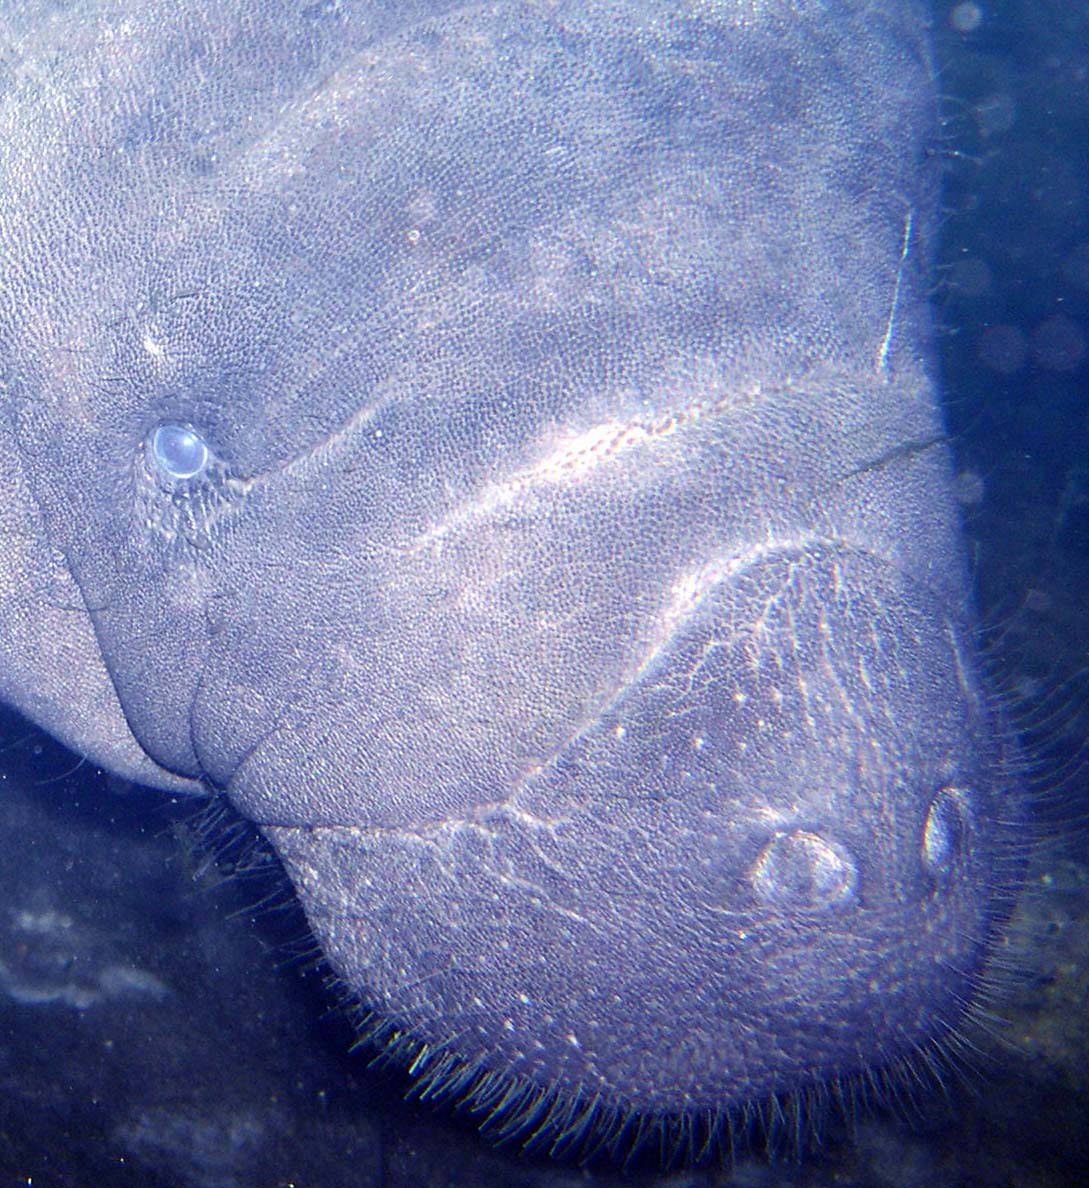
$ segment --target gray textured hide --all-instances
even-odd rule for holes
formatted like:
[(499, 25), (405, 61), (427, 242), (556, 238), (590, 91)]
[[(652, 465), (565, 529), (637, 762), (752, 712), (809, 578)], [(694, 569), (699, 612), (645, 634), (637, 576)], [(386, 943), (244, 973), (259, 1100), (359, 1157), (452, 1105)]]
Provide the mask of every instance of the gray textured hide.
[[(973, 996), (1006, 876), (1006, 757), (981, 688), (930, 358), (926, 291), (936, 194), (936, 106), (922, 14), (914, 3), (233, 4), (169, 2), (8, 7), (13, 46), (0, 112), (3, 397), (1, 683), (6, 699), (99, 763), (153, 785), (216, 789), (259, 825), (279, 853), (332, 968), (396, 1033), (423, 1080), (496, 1105), (496, 1075), (511, 1077), (507, 1113), (546, 1127), (575, 1099), (608, 1113), (714, 1113), (841, 1079), (941, 1041)], [(189, 426), (210, 455), (188, 480), (159, 464), (156, 431)]]

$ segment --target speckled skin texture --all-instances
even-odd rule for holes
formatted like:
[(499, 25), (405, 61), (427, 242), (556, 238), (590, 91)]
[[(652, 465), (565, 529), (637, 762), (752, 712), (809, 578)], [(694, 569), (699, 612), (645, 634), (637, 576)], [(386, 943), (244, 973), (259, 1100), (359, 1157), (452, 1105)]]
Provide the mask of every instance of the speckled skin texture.
[[(939, 154), (923, 14), (912, 4), (176, 4), (5, 9), (10, 58), (0, 99), (2, 404), (0, 688), (9, 701), (103, 765), (151, 784), (218, 791), (260, 826), (283, 860), (319, 944), (346, 987), (381, 1018), (422, 1079), (533, 1130), (601, 1117), (714, 1115), (884, 1067), (945, 1037), (972, 998), (1008, 874), (1009, 761), (982, 688), (931, 365), (926, 295)], [(211, 452), (204, 472), (184, 482), (163, 474), (149, 445), (161, 425), (190, 426)]]

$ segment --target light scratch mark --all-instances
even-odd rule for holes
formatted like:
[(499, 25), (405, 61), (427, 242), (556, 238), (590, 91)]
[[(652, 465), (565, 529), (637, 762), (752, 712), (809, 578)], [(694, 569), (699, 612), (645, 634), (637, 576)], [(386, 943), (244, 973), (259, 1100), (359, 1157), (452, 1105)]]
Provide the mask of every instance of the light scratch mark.
[(909, 254), (914, 211), (909, 208), (905, 218), (902, 245), (887, 323), (886, 331), (878, 351), (876, 370), (878, 374), (887, 375), (887, 367), (888, 355), (893, 335), (895, 319), (897, 314), (904, 268)]

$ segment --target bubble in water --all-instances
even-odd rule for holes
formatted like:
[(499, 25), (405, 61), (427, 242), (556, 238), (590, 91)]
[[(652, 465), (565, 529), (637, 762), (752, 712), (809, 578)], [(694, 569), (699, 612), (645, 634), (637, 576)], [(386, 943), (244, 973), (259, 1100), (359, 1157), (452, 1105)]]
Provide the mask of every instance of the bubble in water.
[(968, 34), (977, 31), (983, 22), (983, 13), (982, 8), (971, 0), (957, 4), (951, 11), (949, 15), (949, 24), (954, 31), (963, 34)]
[(1011, 95), (1003, 93), (998, 93), (989, 96), (974, 106), (972, 110), (982, 135), (986, 137), (997, 135), (1009, 131), (1016, 121), (1016, 105)]
[(1051, 371), (1073, 371), (1082, 363), (1086, 353), (1086, 338), (1081, 326), (1074, 320), (1064, 315), (1058, 314), (1045, 319), (1034, 328), (1031, 338), (1033, 356), (1039, 365)]
[(964, 469), (957, 474), (954, 481), (955, 497), (960, 504), (965, 507), (977, 507), (982, 504), (985, 492), (985, 485), (982, 477), (976, 470)]

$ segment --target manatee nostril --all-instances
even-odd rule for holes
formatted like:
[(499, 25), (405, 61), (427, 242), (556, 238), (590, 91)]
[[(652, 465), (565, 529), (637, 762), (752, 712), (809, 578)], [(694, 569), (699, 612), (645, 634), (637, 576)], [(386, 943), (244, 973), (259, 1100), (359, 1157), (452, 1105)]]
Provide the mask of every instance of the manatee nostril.
[(763, 847), (750, 872), (750, 881), (756, 897), (766, 905), (805, 910), (839, 909), (846, 906), (855, 899), (858, 877), (857, 864), (853, 856), (841, 845), (810, 831), (796, 830), (777, 834)]
[(967, 799), (965, 790), (955, 787), (944, 787), (939, 790), (930, 803), (924, 824), (921, 849), (921, 860), (928, 872), (935, 877), (942, 878), (949, 874), (963, 848)]
[(200, 476), (207, 468), (210, 456), (208, 446), (200, 435), (190, 427), (180, 424), (163, 424), (155, 430), (150, 443), (150, 451), (157, 473), (169, 484), (192, 479)]

